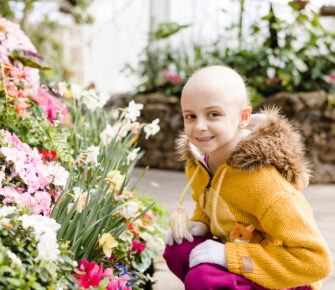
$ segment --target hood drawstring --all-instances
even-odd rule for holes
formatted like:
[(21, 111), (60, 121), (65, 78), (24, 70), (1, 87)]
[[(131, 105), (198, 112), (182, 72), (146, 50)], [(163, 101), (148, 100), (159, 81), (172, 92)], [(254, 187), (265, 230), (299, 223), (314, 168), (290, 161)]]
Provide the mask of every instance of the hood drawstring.
[(169, 224), (173, 234), (175, 240), (183, 240), (181, 239), (193, 240), (193, 238), (190, 232), (189, 218), (185, 212), (183, 204), (184, 198), (191, 185), (195, 178), (199, 170), (199, 166), (198, 165), (193, 174), (182, 193), (180, 197), (179, 204), (175, 213), (171, 216), (169, 220)]

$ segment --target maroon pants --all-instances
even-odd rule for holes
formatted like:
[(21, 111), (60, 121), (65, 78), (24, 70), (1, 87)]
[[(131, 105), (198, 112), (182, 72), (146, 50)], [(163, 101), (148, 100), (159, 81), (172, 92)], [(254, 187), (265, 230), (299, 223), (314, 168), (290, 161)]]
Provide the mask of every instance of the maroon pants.
[[(194, 237), (194, 241), (191, 243), (185, 240), (180, 246), (176, 243), (172, 246), (167, 246), (163, 256), (165, 259), (169, 268), (185, 285), (185, 290), (218, 290), (227, 289), (231, 290), (235, 289), (242, 290), (265, 290), (268, 289), (256, 284), (240, 275), (228, 272), (226, 269), (219, 265), (206, 263), (198, 265), (190, 269), (189, 266), (189, 256), (192, 249), (200, 243), (206, 240), (208, 238), (200, 237)], [(305, 290), (310, 290), (310, 286), (303, 286), (294, 289)]]

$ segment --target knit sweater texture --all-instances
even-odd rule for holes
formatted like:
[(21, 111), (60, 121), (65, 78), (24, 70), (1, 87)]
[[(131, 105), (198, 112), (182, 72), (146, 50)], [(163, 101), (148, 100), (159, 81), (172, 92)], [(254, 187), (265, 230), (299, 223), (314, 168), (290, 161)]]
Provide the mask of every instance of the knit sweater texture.
[[(202, 160), (201, 156), (195, 147), (189, 143), (184, 135), (179, 139), (179, 149), (186, 162), (186, 174), (189, 180), (198, 166), (200, 170), (192, 184), (193, 193), (192, 197), (197, 202), (192, 220), (204, 222), (209, 226), (211, 233), (225, 243), (228, 268), (230, 272), (237, 273), (262, 286), (271, 289), (291, 288), (304, 285), (309, 285), (314, 289), (320, 289), (321, 285), (320, 280), (329, 275), (332, 270), (332, 259), (325, 241), (322, 236), (314, 219), (312, 210), (301, 191), (307, 186), (310, 171), (304, 157), (304, 148), (300, 136), (289, 122), (279, 115), (278, 111), (273, 109), (261, 112), (266, 115), (266, 122), (259, 124), (250, 124), (250, 134), (241, 140), (226, 163), (222, 164), (212, 177)], [(259, 244), (245, 243), (235, 243), (230, 241), (229, 234), (233, 226), (237, 221), (247, 225), (253, 224), (257, 230), (261, 232), (264, 238)]]

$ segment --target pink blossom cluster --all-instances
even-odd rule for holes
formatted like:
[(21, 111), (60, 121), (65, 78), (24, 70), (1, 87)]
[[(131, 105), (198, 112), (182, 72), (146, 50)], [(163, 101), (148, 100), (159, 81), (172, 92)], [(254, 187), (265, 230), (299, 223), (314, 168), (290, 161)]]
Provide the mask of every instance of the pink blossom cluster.
[[(0, 18), (0, 60), (5, 64), (10, 64), (9, 56), (12, 50), (17, 49), (22, 49), (31, 51), (36, 53), (37, 51), (36, 49), (29, 39), (20, 28), (21, 27), (17, 24), (9, 21), (4, 18)], [(20, 70), (25, 72), (25, 80), (33, 90), (36, 90), (39, 85), (40, 78), (39, 75), (39, 70), (27, 67), (23, 67), (23, 65), (15, 61), (15, 66), (19, 68)]]
[(20, 141), (16, 135), (4, 130), (0, 130), (0, 158), (2, 165), (0, 173), (0, 195), (4, 196), (3, 204), (15, 203), (21, 206), (28, 206), (34, 214), (39, 214), (50, 215), (53, 205), (62, 190), (66, 184), (69, 174), (63, 167), (55, 163), (44, 163), (41, 156), (36, 148), (33, 149), (28, 145)]
[(57, 112), (59, 112), (59, 119), (61, 123), (63, 123), (65, 118), (68, 113), (68, 109), (60, 102), (51, 95), (39, 87), (36, 94), (32, 96), (32, 98), (39, 106), (43, 108), (49, 120), (56, 120), (57, 118)]
[(171, 73), (170, 72), (166, 70), (167, 71), (163, 71), (163, 77), (164, 77), (168, 80), (173, 84), (176, 85), (180, 85), (183, 79), (180, 75)]
[(101, 280), (106, 277), (111, 277), (106, 288), (108, 290), (130, 290), (133, 288), (126, 286), (130, 276), (126, 275), (115, 276), (112, 268), (109, 268), (104, 271), (103, 268), (103, 264), (98, 265), (93, 262), (88, 262), (87, 259), (79, 262), (80, 267), (79, 267), (74, 275), (78, 277), (78, 285), (84, 289), (89, 289), (91, 285), (93, 287), (98, 287)]
[(132, 250), (134, 251), (138, 251), (140, 253), (146, 248), (146, 244), (135, 240), (132, 240)]

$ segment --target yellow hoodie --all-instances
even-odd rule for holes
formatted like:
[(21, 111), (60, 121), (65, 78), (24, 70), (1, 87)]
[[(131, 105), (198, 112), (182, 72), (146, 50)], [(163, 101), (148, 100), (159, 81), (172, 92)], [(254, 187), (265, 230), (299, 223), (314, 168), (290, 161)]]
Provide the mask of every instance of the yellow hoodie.
[[(332, 261), (330, 253), (313, 217), (312, 210), (300, 190), (305, 186), (309, 174), (307, 165), (303, 158), (303, 148), (300, 137), (286, 120), (279, 116), (276, 111), (265, 112), (268, 120), (260, 126), (252, 128), (251, 133), (240, 142), (226, 163), (221, 166), (212, 177), (205, 165), (198, 161), (194, 156), (192, 149), (185, 138), (180, 142), (184, 156), (187, 160), (186, 174), (189, 179), (197, 166), (201, 167), (192, 185), (193, 191), (193, 198), (196, 202), (196, 206), (192, 220), (205, 222), (210, 228), (211, 233), (221, 239), (226, 245), (226, 254), (229, 271), (241, 275), (254, 282), (266, 288), (274, 289), (291, 288), (304, 285), (311, 285), (313, 289), (320, 289), (319, 281), (329, 275), (332, 269)], [(258, 231), (262, 232), (264, 239), (260, 244), (242, 243), (234, 243), (229, 241), (229, 233), (236, 221), (246, 224), (253, 224)]]

